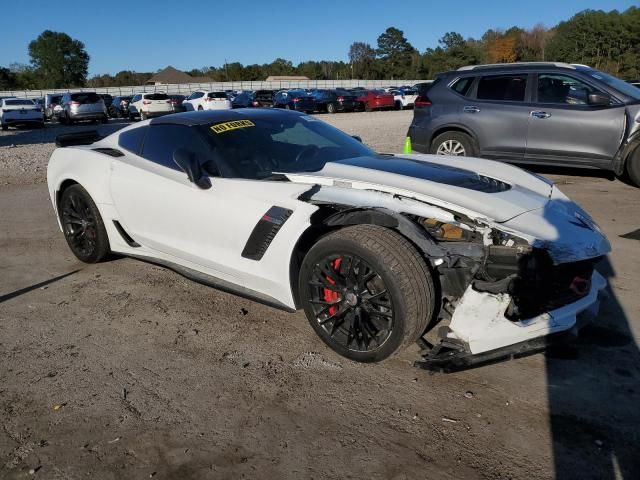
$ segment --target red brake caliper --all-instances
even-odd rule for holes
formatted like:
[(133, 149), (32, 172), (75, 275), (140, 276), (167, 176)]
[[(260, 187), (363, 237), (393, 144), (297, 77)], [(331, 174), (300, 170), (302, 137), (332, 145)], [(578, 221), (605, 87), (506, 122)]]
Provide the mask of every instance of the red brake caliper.
[[(337, 292), (324, 288), (323, 291), (323, 297), (326, 302), (330, 303), (334, 303), (338, 301), (341, 295)], [(331, 264), (334, 271), (339, 271), (340, 266), (341, 262), (341, 258), (336, 258)], [(328, 312), (330, 316), (335, 314), (338, 310), (338, 305), (334, 305), (329, 308)], [(326, 279), (330, 284), (335, 285), (336, 282), (331, 278), (327, 276)]]

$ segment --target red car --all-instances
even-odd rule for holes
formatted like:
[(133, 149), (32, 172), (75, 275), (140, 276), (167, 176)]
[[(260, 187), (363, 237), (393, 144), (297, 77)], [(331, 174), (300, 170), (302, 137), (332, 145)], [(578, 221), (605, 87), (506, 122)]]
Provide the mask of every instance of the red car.
[(367, 90), (357, 97), (357, 102), (361, 104), (365, 111), (371, 111), (375, 109), (393, 109), (395, 106), (394, 96), (393, 95), (382, 90)]

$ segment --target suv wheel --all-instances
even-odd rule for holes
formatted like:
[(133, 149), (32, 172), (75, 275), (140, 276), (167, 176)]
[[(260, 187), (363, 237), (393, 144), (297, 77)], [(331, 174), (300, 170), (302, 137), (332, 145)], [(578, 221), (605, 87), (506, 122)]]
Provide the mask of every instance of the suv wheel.
[(473, 141), (469, 135), (455, 131), (441, 133), (432, 141), (430, 153), (439, 155), (460, 156), (476, 156), (477, 154)]
[(327, 113), (333, 114), (336, 113), (336, 106), (334, 103), (330, 102), (329, 102), (326, 107)]

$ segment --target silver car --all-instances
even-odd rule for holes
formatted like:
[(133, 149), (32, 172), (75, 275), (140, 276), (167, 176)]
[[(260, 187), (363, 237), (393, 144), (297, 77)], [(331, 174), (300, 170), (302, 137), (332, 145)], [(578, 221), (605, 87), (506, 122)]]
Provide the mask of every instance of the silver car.
[(47, 94), (44, 98), (44, 114), (45, 120), (49, 121), (54, 117), (55, 113), (55, 107), (60, 106), (63, 94)]
[(107, 111), (104, 101), (101, 96), (93, 92), (79, 92), (75, 93), (68, 93), (63, 96), (61, 101), (62, 109), (55, 113), (61, 123), (70, 124), (79, 121), (101, 121), (105, 124), (108, 120)]

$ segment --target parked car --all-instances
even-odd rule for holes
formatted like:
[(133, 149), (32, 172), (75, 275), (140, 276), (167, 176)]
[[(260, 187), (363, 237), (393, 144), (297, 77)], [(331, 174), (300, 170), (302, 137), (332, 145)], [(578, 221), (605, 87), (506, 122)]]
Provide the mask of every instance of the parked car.
[(2, 130), (8, 130), (8, 126), (16, 126), (31, 125), (39, 127), (44, 127), (44, 119), (42, 111), (40, 107), (36, 105), (34, 101), (29, 99), (7, 98), (3, 98), (0, 102), (0, 123)]
[(46, 94), (44, 98), (44, 107), (43, 111), (45, 120), (49, 121), (55, 118), (55, 108), (60, 106), (63, 94)]
[(316, 100), (304, 90), (293, 89), (291, 90), (283, 90), (276, 93), (273, 99), (273, 106), (276, 108), (281, 108), (294, 110), (309, 113), (313, 113), (316, 109)]
[(183, 104), (184, 100), (186, 99), (186, 95), (176, 94), (169, 94), (170, 103), (172, 107), (174, 113), (182, 112), (186, 111), (186, 107)]
[(187, 110), (223, 110), (232, 108), (231, 102), (224, 91), (214, 91), (198, 90), (189, 95), (183, 102), (183, 104)]
[(169, 97), (166, 93), (159, 93), (141, 93), (134, 95), (129, 105), (129, 118), (138, 118), (141, 120), (173, 113), (173, 106)]
[(234, 98), (232, 102), (232, 108), (236, 109), (237, 108), (243, 108), (258, 107), (259, 105), (255, 98), (255, 92), (249, 91), (243, 91)]
[(420, 365), (438, 370), (489, 362), (529, 353), (547, 344), (549, 335), (571, 334), (596, 314), (606, 281), (593, 266), (611, 250), (608, 240), (587, 213), (549, 181), (515, 167), (481, 159), (418, 155), (381, 155), (327, 123), (296, 112), (271, 109), (178, 113), (127, 127), (103, 138), (95, 132), (60, 135), (47, 167), (48, 189), (56, 217), (70, 250), (82, 262), (95, 263), (107, 258), (110, 252), (163, 265), (194, 280), (292, 312), (303, 308), (312, 330), (335, 352), (357, 362), (379, 362), (410, 346), (426, 334)]
[(357, 98), (360, 108), (366, 111), (393, 109), (395, 105), (394, 95), (393, 95), (382, 90), (364, 90)]
[(109, 108), (111, 107), (113, 100), (113, 96), (109, 94), (100, 94), (104, 102), (107, 109), (107, 112), (109, 112)]
[(70, 124), (80, 121), (101, 121), (105, 124), (108, 120), (106, 107), (103, 98), (94, 92), (77, 92), (64, 94), (61, 100), (61, 109), (55, 110), (55, 114), (61, 123)]
[(108, 113), (110, 117), (117, 118), (129, 118), (129, 110), (128, 108), (133, 96), (117, 96), (113, 98), (110, 106), (108, 109)]
[(316, 108), (318, 111), (330, 113), (355, 111), (356, 107), (356, 96), (345, 90), (327, 90), (321, 89), (319, 90), (315, 90), (312, 94), (316, 102)]
[(517, 163), (597, 168), (613, 171), (620, 176), (626, 171), (634, 184), (640, 185), (640, 89), (609, 74), (585, 66), (551, 62), (472, 66), (439, 75), (431, 86), (422, 90), (415, 104), (414, 117), (408, 132), (415, 151), (447, 155), (479, 156)]
[(398, 90), (393, 90), (390, 92), (394, 97), (395, 106), (396, 110), (400, 110), (409, 108), (413, 108), (418, 92), (412, 89), (400, 89)]
[(262, 89), (264, 90), (259, 90), (255, 91), (254, 100), (259, 104), (253, 106), (264, 107), (273, 107), (274, 101), (273, 103), (274, 91), (270, 90)]
[(44, 97), (39, 97), (35, 98), (31, 98), (31, 99), (37, 107), (39, 107), (41, 111), (44, 111)]

